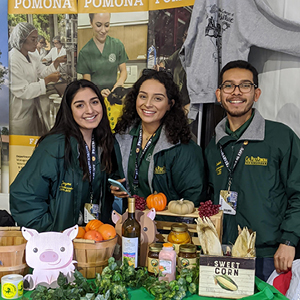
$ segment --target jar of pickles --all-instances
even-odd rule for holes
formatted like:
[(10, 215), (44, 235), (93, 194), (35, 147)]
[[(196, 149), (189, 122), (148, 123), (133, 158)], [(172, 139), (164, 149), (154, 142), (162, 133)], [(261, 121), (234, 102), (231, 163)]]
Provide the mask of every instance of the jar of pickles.
[(196, 245), (190, 244), (183, 244), (179, 246), (178, 261), (178, 267), (180, 270), (184, 268), (191, 268), (199, 266), (198, 261), (197, 249)]
[(179, 251), (179, 246), (180, 244), (184, 244), (191, 243), (191, 237), (188, 231), (188, 228), (186, 224), (182, 223), (173, 223), (171, 227), (171, 231), (168, 236), (168, 240), (169, 242), (174, 244), (176, 252), (178, 253)]
[(153, 243), (149, 245), (149, 248), (147, 260), (147, 266), (149, 274), (154, 275), (158, 274), (159, 270), (159, 253), (162, 249), (163, 248), (163, 244), (157, 243)]

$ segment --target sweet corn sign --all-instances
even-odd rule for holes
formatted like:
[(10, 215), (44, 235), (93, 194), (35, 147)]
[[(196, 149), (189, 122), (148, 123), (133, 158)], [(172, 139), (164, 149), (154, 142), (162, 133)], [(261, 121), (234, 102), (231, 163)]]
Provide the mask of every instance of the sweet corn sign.
[(237, 299), (254, 294), (255, 268), (255, 258), (239, 258), (224, 256), (215, 256), (201, 255), (200, 258), (199, 281), (199, 295), (202, 296), (216, 297)]

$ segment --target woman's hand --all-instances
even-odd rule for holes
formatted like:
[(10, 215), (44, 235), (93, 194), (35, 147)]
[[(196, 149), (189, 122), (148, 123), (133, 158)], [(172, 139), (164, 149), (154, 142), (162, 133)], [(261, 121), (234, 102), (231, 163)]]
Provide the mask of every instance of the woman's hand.
[(51, 82), (58, 82), (59, 78), (60, 80), (61, 74), (58, 72), (54, 72), (56, 73), (53, 73), (44, 78), (44, 80), (46, 85)]
[[(117, 187), (112, 185), (110, 186), (111, 192), (114, 196), (115, 196), (119, 198), (125, 198), (130, 196), (125, 192), (121, 191), (119, 191), (121, 190)], [(121, 183), (123, 183), (125, 180), (125, 178), (121, 179), (116, 180), (119, 181)]]
[(67, 61), (67, 55), (62, 55), (64, 56), (60, 56), (55, 59), (54, 63), (53, 63), (55, 68), (57, 69), (61, 63), (66, 63)]
[(102, 91), (101, 89), (101, 94), (104, 98), (107, 97), (108, 97), (108, 95), (112, 92), (108, 89), (103, 89)]

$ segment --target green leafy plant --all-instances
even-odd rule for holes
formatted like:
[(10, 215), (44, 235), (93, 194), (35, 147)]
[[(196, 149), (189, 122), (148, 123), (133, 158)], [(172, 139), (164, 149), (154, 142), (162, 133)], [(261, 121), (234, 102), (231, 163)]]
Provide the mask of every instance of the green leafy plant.
[[(113, 258), (109, 258), (108, 262), (108, 266), (103, 269), (102, 274), (97, 273), (94, 281), (89, 281), (85, 278), (76, 270), (74, 274), (75, 279), (72, 283), (68, 283), (66, 278), (61, 272), (58, 278), (58, 283), (59, 287), (55, 289), (48, 289), (42, 286), (38, 286), (35, 291), (32, 292), (31, 297), (32, 300), (72, 300), (129, 300), (129, 297), (127, 288), (145, 288), (149, 293), (155, 297), (155, 300), (172, 299), (177, 300), (181, 300), (189, 294), (196, 294), (198, 285), (199, 272), (198, 268), (188, 269), (182, 269), (174, 281), (169, 282), (167, 281), (159, 281), (157, 277), (151, 276), (148, 273), (147, 268), (143, 267), (135, 268), (129, 264), (128, 260), (124, 258), (123, 265), (121, 261), (117, 261)], [(30, 300), (23, 296), (21, 300)]]

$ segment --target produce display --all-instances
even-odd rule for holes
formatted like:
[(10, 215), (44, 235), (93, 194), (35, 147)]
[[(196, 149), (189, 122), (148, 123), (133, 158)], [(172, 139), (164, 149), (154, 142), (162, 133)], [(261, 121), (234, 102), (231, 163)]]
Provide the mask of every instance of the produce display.
[(200, 243), (201, 246), (204, 254), (209, 255), (215, 255), (222, 256), (223, 254), (222, 247), (215, 227), (211, 220), (207, 217), (203, 217), (203, 218), (198, 217), (198, 219), (196, 219), (198, 236)]
[(114, 238), (116, 236), (116, 232), (115, 227), (109, 224), (105, 224), (99, 220), (94, 219), (94, 220), (89, 221), (85, 227), (79, 227), (78, 232), (76, 239), (86, 239), (93, 240), (97, 242)]
[[(102, 274), (97, 274), (95, 281), (89, 281), (83, 277), (81, 273), (76, 270), (74, 274), (75, 278), (74, 282), (68, 284), (65, 275), (59, 274), (58, 281), (59, 288), (55, 289), (48, 289), (40, 285), (32, 292), (30, 296), (32, 300), (63, 300), (67, 299), (82, 300), (129, 300), (129, 297), (127, 288), (131, 288), (135, 289), (143, 287), (152, 295), (155, 297), (155, 300), (170, 299), (178, 300), (182, 299), (189, 294), (196, 294), (199, 275), (199, 268), (187, 269), (182, 269), (174, 281), (169, 282), (167, 281), (159, 281), (157, 277), (149, 275), (147, 269), (144, 267), (135, 268), (129, 265), (127, 260), (125, 259), (122, 266), (120, 261), (115, 261), (114, 257), (108, 260), (108, 266), (104, 268)], [(25, 295), (21, 300), (29, 300)]]
[(251, 235), (247, 227), (244, 227), (242, 231), (239, 225), (238, 226), (238, 230), (239, 234), (232, 248), (232, 256), (235, 257), (254, 257), (256, 256), (255, 245), (256, 236), (256, 232), (252, 232)]
[(133, 195), (133, 196), (135, 199), (135, 209), (137, 210), (141, 210), (141, 211), (145, 210), (146, 206), (146, 199), (145, 201), (144, 197), (141, 197), (137, 195)]
[(191, 213), (194, 211), (194, 204), (192, 201), (186, 200), (184, 200), (183, 198), (179, 200), (174, 200), (169, 202), (168, 205), (168, 210), (173, 213), (181, 215), (183, 215)]
[(218, 213), (221, 205), (217, 205), (213, 204), (211, 200), (209, 200), (205, 202), (201, 202), (199, 208), (198, 207), (199, 215), (201, 218), (205, 217), (209, 217)]
[(156, 193), (155, 191), (155, 193), (148, 196), (146, 200), (147, 206), (150, 209), (155, 208), (156, 211), (160, 211), (164, 210), (167, 204), (167, 200), (166, 196), (162, 193)]

